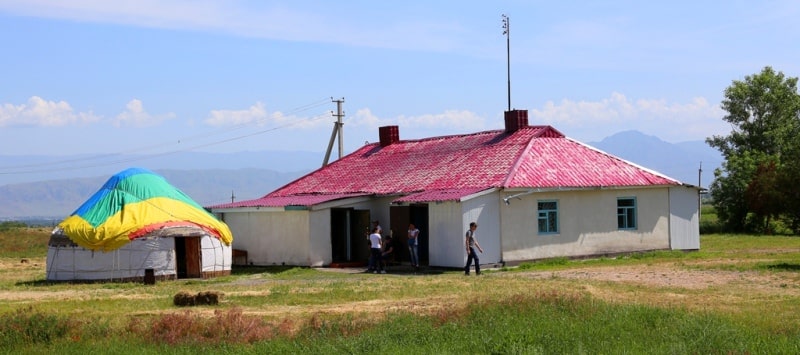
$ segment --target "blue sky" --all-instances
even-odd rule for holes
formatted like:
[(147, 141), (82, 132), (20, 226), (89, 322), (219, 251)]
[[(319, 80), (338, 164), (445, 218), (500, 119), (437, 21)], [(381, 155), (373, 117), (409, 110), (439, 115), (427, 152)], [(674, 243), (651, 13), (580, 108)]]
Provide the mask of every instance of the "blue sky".
[(47, 155), (114, 153), (158, 154), (173, 151), (221, 151), (299, 150), (325, 152), (333, 125), (334, 98), (344, 98), (345, 154), (378, 138), (378, 126), (399, 125), (401, 140), (502, 128), (502, 113), (507, 109), (506, 40), (502, 33), (501, 13), (510, 16), (511, 106), (529, 110), (530, 124), (549, 124), (572, 138), (590, 143), (624, 130), (638, 130), (670, 142), (696, 140), (730, 132), (719, 106), (725, 87), (769, 65), (791, 77), (800, 76), (800, 3), (793, 1), (662, 1), (591, 1), (312, 1), (0, 0), (0, 155), (38, 154)]

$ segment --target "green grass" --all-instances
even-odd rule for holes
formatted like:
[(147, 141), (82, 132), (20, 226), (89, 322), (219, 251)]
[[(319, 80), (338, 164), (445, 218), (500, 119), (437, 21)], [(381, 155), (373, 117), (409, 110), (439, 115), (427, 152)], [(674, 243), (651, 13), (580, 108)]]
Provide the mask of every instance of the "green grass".
[[(404, 354), (411, 353), (495, 353), (502, 354), (601, 353), (605, 354), (746, 353), (795, 354), (800, 350), (800, 237), (703, 234), (698, 252), (658, 251), (619, 256), (577, 260), (560, 258), (489, 271), (483, 276), (465, 278), (460, 271), (443, 271), (420, 276), (353, 274), (292, 267), (247, 267), (233, 269), (233, 275), (209, 280), (178, 280), (149, 286), (136, 283), (53, 284), (44, 281), (43, 265), (48, 230), (9, 230), (0, 233), (0, 353), (172, 353), (358, 353)], [(734, 277), (732, 281), (698, 288), (552, 276), (534, 278), (530, 275), (603, 269), (618, 270), (656, 270), (668, 279), (670, 270)], [(212, 290), (224, 292), (223, 300), (218, 306), (174, 307), (171, 297), (182, 291), (193, 293)], [(20, 265), (18, 250), (28, 250), (30, 263)]]
[[(14, 349), (18, 351), (56, 351), (60, 353), (105, 352), (116, 353), (192, 353), (204, 350), (217, 352), (256, 353), (400, 354), (417, 353), (457, 354), (468, 353), (521, 354), (594, 353), (618, 354), (748, 353), (791, 354), (800, 350), (800, 331), (777, 334), (753, 328), (718, 315), (693, 313), (680, 309), (667, 309), (630, 305), (615, 305), (575, 295), (551, 292), (515, 296), (498, 303), (475, 297), (468, 308), (445, 309), (433, 315), (421, 316), (398, 312), (388, 314), (383, 320), (374, 322), (344, 315), (331, 319), (314, 319), (292, 335), (277, 327), (271, 327), (255, 318), (242, 317), (236, 312), (207, 321), (200, 318), (180, 315), (173, 319), (163, 318), (134, 332), (128, 337), (113, 335), (106, 325), (96, 325), (78, 332), (65, 332), (68, 319), (33, 313), (25, 322), (51, 317), (46, 323), (33, 326), (37, 339), (23, 335), (6, 339), (18, 339), (28, 345)], [(225, 323), (238, 325), (236, 329), (225, 329)], [(11, 320), (19, 320), (24, 315), (16, 314)]]
[(0, 251), (2, 251), (2, 257), (19, 258), (29, 258), (47, 255), (47, 245), (50, 233), (50, 229), (44, 228), (30, 228), (6, 225), (6, 227), (0, 228)]

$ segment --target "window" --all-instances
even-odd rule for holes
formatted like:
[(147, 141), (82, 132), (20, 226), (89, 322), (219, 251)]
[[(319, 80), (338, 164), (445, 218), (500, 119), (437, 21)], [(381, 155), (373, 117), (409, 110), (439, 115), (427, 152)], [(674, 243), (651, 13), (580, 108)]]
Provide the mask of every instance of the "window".
[(624, 229), (631, 230), (637, 228), (636, 219), (636, 199), (632, 197), (623, 197), (617, 199), (617, 213), (618, 229)]
[(551, 234), (558, 233), (558, 206), (557, 201), (538, 201), (538, 233)]

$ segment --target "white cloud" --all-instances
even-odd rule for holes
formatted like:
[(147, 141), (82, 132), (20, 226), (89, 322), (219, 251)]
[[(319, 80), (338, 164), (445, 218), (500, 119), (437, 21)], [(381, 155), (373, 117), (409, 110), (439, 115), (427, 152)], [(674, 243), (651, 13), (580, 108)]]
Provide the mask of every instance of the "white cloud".
[(118, 127), (125, 126), (142, 127), (155, 126), (166, 120), (176, 117), (174, 113), (169, 113), (158, 115), (152, 115), (145, 111), (141, 100), (133, 99), (126, 106), (126, 110), (115, 117), (113, 124)]
[(63, 126), (73, 124), (88, 123), (97, 121), (101, 118), (94, 115), (91, 111), (75, 113), (70, 104), (64, 101), (47, 101), (38, 96), (34, 96), (28, 99), (27, 104), (14, 105), (8, 103), (0, 105), (0, 127), (7, 126), (31, 126), (54, 127)]
[(311, 129), (320, 127), (322, 125), (328, 125), (329, 121), (320, 120), (320, 118), (331, 117), (330, 113), (314, 117), (304, 118), (292, 115), (286, 115), (279, 111), (269, 113), (262, 102), (258, 102), (246, 109), (240, 110), (212, 110), (204, 121), (205, 124), (212, 126), (226, 126), (253, 125), (271, 127), (276, 128), (281, 127), (303, 129)]
[(256, 104), (245, 110), (212, 110), (209, 115), (209, 116), (204, 122), (209, 125), (214, 126), (237, 125), (253, 123), (267, 118), (267, 114), (266, 110), (261, 102), (257, 102)]
[(665, 140), (674, 142), (703, 139), (715, 134), (724, 134), (729, 132), (729, 125), (721, 119), (725, 114), (718, 104), (712, 104), (702, 97), (697, 97), (686, 103), (671, 103), (661, 99), (641, 99), (633, 100), (620, 93), (614, 92), (609, 98), (598, 101), (574, 101), (565, 99), (558, 103), (549, 101), (540, 109), (534, 109), (529, 114), (531, 124), (542, 123), (551, 125), (568, 135), (584, 140), (598, 140), (617, 132), (627, 130), (636, 130), (657, 136)]
[(360, 126), (375, 127), (390, 125), (398, 125), (402, 127), (414, 128), (437, 129), (442, 128), (456, 130), (478, 130), (483, 129), (485, 120), (476, 114), (467, 110), (446, 110), (445, 112), (436, 114), (426, 114), (415, 116), (407, 116), (403, 115), (393, 118), (380, 118), (374, 115), (369, 108), (362, 108), (357, 111), (354, 118), (348, 122), (352, 125)]

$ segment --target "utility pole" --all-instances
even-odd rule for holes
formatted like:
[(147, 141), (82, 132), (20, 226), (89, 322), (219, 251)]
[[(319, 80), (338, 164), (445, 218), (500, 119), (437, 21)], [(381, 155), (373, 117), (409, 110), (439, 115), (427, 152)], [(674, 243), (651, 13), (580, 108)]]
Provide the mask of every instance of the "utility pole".
[(234, 203), (235, 199), (234, 191), (232, 189), (231, 198), (231, 203)]
[(698, 175), (698, 187), (701, 187), (702, 189), (702, 161), (701, 161), (699, 166)]
[(701, 211), (702, 209), (702, 174), (702, 161), (701, 161), (699, 166), (698, 173), (698, 219), (699, 221)]
[(335, 101), (332, 97), (332, 102), (335, 102), (337, 105), (337, 113), (332, 115), (338, 118), (334, 125), (333, 130), (330, 138), (329, 143), (324, 160), (322, 166), (328, 165), (329, 160), (333, 147), (334, 140), (336, 140), (338, 134), (338, 157), (340, 160), (343, 156), (343, 122), (344, 112), (342, 106), (344, 102), (344, 97)]
[(502, 21), (503, 35), (505, 35), (507, 40), (507, 84), (508, 106), (508, 111), (511, 111), (511, 91), (510, 68), (510, 22), (509, 17), (502, 13)]

